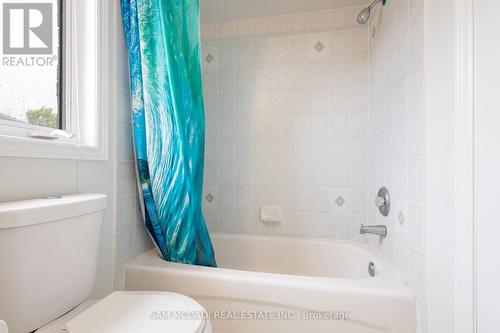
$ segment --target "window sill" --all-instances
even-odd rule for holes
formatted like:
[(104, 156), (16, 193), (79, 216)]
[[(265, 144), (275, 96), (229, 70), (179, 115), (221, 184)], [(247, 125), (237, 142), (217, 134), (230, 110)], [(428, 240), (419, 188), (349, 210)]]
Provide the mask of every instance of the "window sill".
[(57, 141), (50, 141), (38, 139), (0, 135), (0, 157), (7, 157), (35, 158), (56, 159), (83, 160), (108, 160), (107, 146), (105, 142), (101, 142), (95, 146), (81, 144), (77, 143)]

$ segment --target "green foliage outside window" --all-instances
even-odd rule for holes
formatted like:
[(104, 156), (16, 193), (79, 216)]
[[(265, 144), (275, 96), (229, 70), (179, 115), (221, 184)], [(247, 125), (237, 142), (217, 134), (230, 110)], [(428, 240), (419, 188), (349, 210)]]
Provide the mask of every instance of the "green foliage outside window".
[(46, 127), (54, 128), (58, 128), (58, 122), (57, 115), (54, 113), (52, 108), (44, 107), (37, 109), (30, 109), (26, 112), (26, 116), (29, 124)]

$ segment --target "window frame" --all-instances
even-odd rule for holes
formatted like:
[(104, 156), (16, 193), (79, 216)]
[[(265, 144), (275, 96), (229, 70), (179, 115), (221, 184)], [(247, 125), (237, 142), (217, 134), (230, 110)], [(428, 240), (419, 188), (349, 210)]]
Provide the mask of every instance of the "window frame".
[[(0, 120), (0, 156), (88, 160), (108, 160), (108, 114), (114, 107), (114, 99), (109, 95), (111, 85), (116, 84), (115, 65), (109, 60), (116, 51), (108, 46), (115, 41), (116, 31), (116, 16), (111, 14), (109, 1), (89, 0), (57, 0), (62, 6), (60, 16), (62, 28), (59, 32), (61, 46), (59, 53), (62, 60), (59, 76), (60, 84), (58, 102), (60, 124), (61, 130), (12, 121)], [(93, 29), (94, 33), (87, 33)]]
[(64, 88), (66, 87), (66, 81), (64, 77), (66, 71), (65, 67), (66, 63), (66, 52), (64, 52), (67, 42), (65, 39), (66, 33), (66, 9), (65, 0), (58, 0), (58, 24), (59, 28), (58, 35), (59, 42), (58, 55), (58, 85), (57, 89), (58, 95), (58, 126), (60, 130), (66, 130), (66, 107), (65, 103), (66, 93)]

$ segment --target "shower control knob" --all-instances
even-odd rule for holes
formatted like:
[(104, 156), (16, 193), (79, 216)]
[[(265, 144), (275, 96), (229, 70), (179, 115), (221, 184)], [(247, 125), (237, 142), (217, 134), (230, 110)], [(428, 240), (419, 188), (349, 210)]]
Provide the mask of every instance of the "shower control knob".
[(385, 217), (389, 215), (390, 209), (390, 197), (389, 192), (386, 187), (381, 187), (383, 188), (380, 188), (375, 199), (375, 205), (378, 209), (381, 214), (381, 215)]
[(376, 207), (382, 207), (384, 206), (386, 202), (384, 198), (379, 196), (378, 195), (375, 199), (375, 203)]

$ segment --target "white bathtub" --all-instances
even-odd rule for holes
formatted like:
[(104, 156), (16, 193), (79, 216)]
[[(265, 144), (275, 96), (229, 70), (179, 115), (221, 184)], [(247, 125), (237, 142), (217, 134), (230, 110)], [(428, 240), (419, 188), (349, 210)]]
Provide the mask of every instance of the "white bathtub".
[[(395, 272), (378, 258), (369, 247), (353, 242), (275, 237), (211, 234), (219, 268), (212, 268), (171, 263), (161, 260), (154, 250), (146, 253), (125, 266), (125, 290), (152, 290), (178, 292), (194, 298), (209, 311), (215, 333), (321, 332), (356, 333), (381, 332), (416, 333), (416, 298)], [(376, 274), (372, 278), (368, 271), (369, 262), (375, 263)]]

